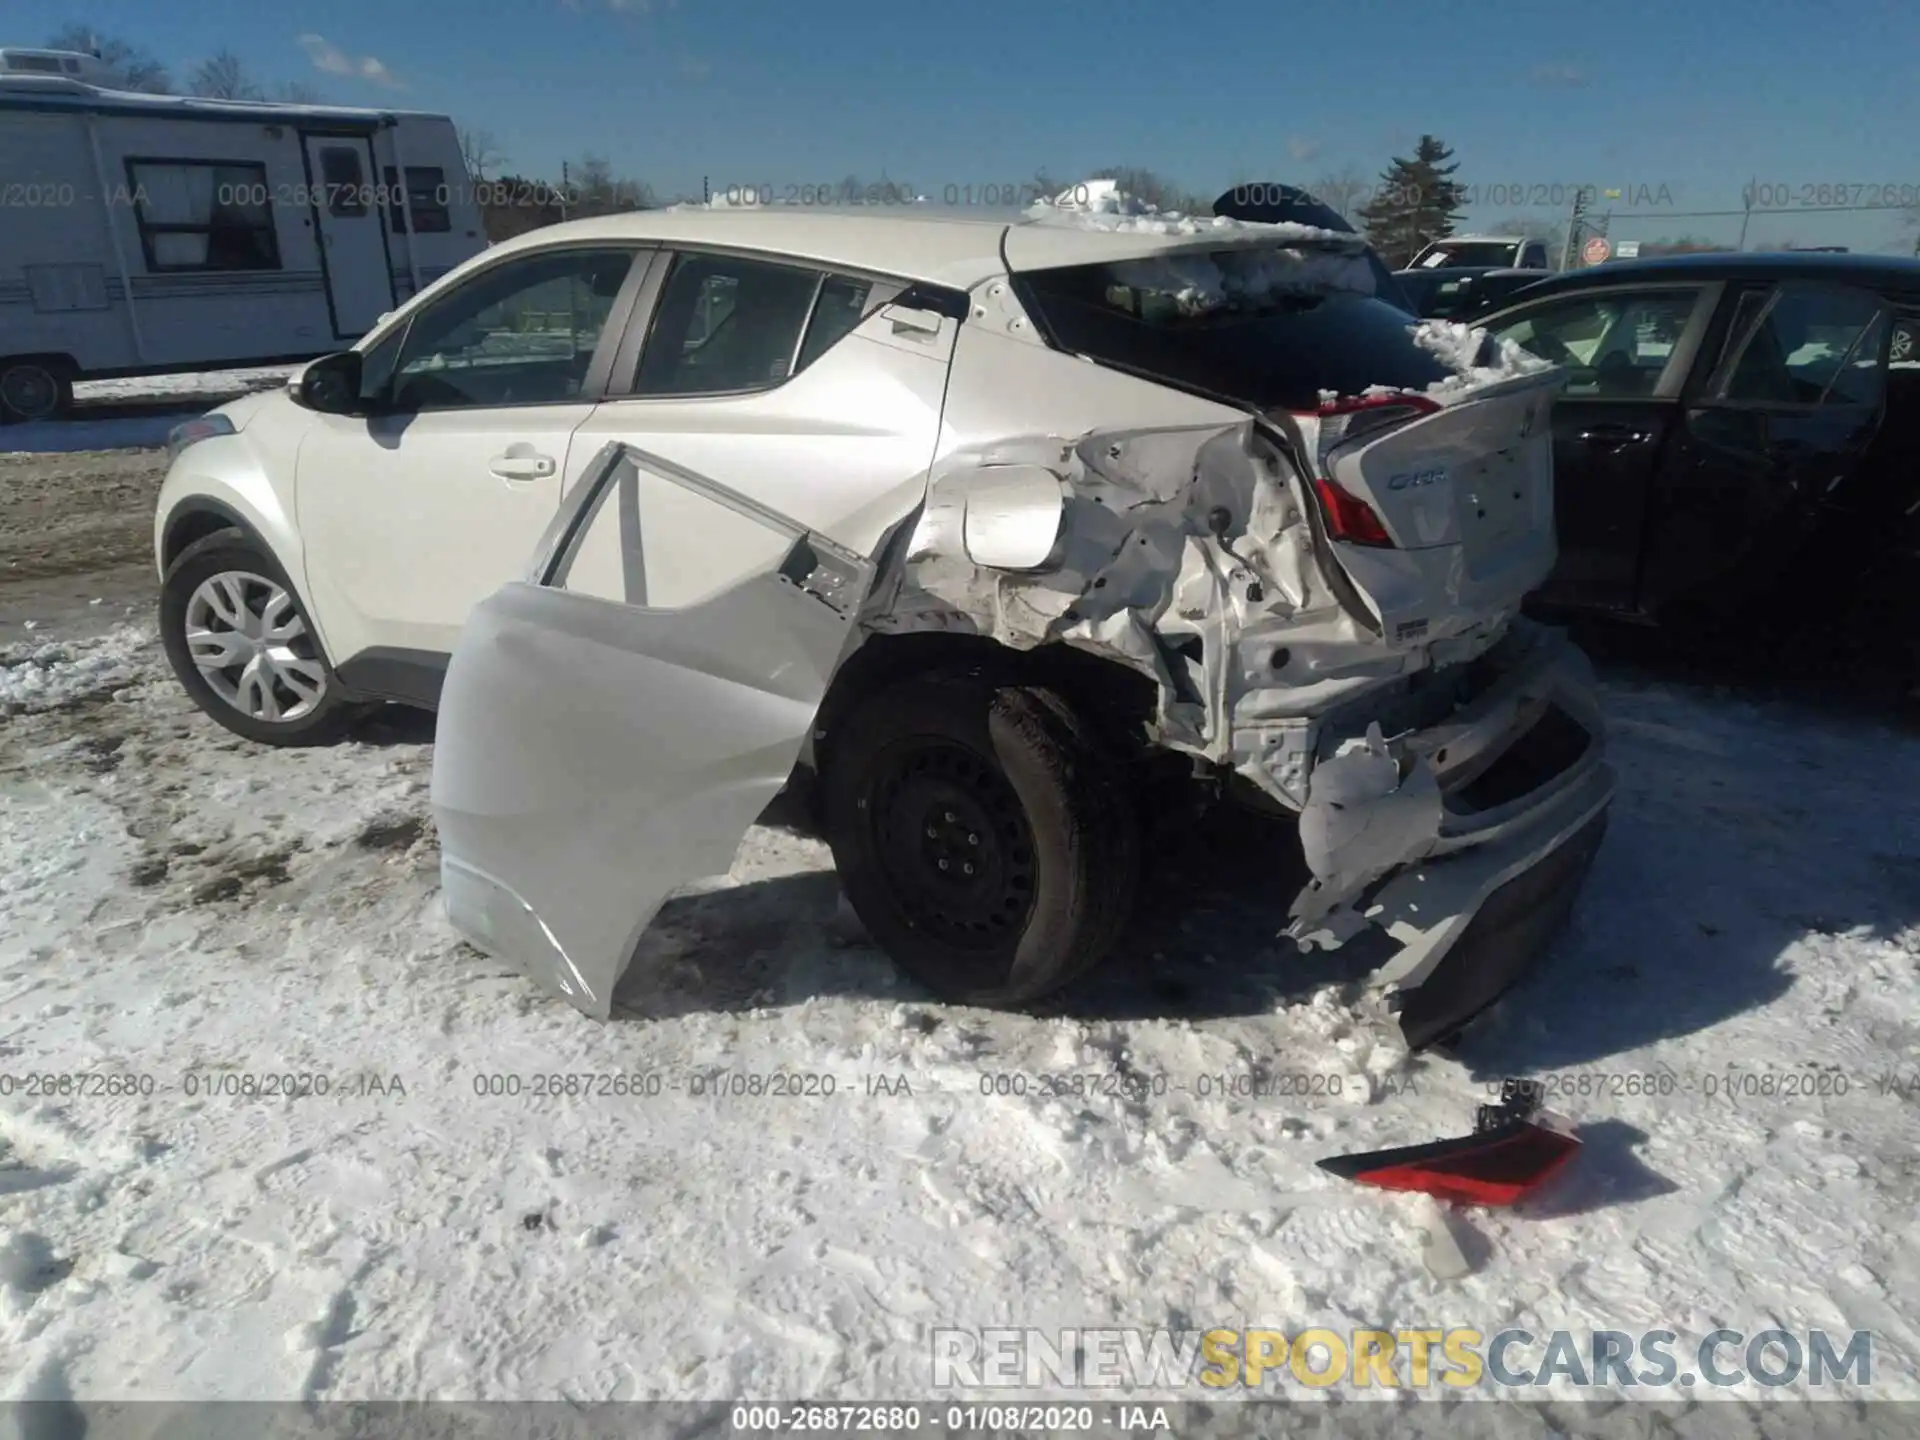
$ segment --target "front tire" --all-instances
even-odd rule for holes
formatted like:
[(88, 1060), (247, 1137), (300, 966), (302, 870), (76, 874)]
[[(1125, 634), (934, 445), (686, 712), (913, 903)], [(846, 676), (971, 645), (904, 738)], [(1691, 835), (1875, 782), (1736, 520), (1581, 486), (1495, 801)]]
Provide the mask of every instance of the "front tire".
[(265, 548), (236, 528), (219, 531), (190, 545), (169, 565), (160, 596), (161, 640), (176, 677), (201, 710), (231, 733), (274, 747), (324, 744), (340, 738), (353, 713), (283, 570)]
[(1065, 703), (1054, 693), (963, 677), (910, 680), (867, 698), (832, 739), (823, 777), (827, 834), (846, 896), (868, 932), (902, 970), (946, 1001), (1004, 1007), (1021, 1006), (1056, 990), (1105, 956), (1127, 923), (1140, 866), (1133, 810), (1119, 778)]

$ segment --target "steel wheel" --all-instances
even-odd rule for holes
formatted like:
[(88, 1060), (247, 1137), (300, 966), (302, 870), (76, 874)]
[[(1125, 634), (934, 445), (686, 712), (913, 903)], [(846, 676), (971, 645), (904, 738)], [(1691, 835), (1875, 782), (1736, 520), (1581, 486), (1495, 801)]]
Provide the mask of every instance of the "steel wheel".
[(24, 421), (37, 421), (53, 417), (60, 408), (62, 388), (58, 377), (44, 365), (30, 362), (20, 362), (0, 368), (0, 411), (9, 412)]
[(1034, 900), (1036, 877), (1034, 846), (1018, 796), (1005, 777), (961, 745), (936, 743), (895, 747), (875, 785), (872, 812), (876, 847), (901, 909), (915, 930), (961, 950), (1004, 946), (1025, 927)]
[(251, 571), (221, 571), (205, 579), (190, 593), (185, 612), (184, 636), (188, 654), (209, 688), (226, 704), (257, 721), (279, 724), (297, 721), (313, 713), (327, 696), (326, 670), (291, 593), (282, 584)]

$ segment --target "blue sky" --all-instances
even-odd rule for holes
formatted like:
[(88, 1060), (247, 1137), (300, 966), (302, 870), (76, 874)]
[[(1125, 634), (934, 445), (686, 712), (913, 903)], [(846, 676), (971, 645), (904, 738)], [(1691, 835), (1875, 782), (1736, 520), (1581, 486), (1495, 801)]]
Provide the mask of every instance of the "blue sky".
[[(561, 160), (595, 150), (662, 193), (697, 193), (701, 183), (793, 185), (888, 175), (940, 200), (986, 184), (1026, 182), (1039, 166), (1064, 179), (1104, 163), (1144, 164), (1208, 195), (1248, 178), (1307, 182), (1352, 164), (1370, 178), (1425, 130), (1451, 143), (1478, 198), (1469, 218), (1561, 217), (1561, 209), (1514, 204), (1583, 181), (1654, 201), (1660, 215), (1614, 221), (1618, 239), (1692, 233), (1731, 240), (1739, 219), (1686, 218), (1680, 212), (1738, 208), (1743, 187), (1755, 178), (1794, 207), (1809, 186), (1920, 187), (1920, 7), (1901, 0), (1621, 0), (1614, 4), (1509, 6), (1451, 0), (1343, 0), (1339, 3), (987, 0), (952, 6), (854, 0), (462, 0), (301, 0), (269, 5), (218, 0), (12, 0), (0, 9), (0, 41), (37, 44), (71, 21), (148, 47), (180, 77), (224, 44), (266, 81), (305, 80), (337, 102), (440, 110), (493, 133), (514, 171), (556, 179)], [(1749, 242), (1911, 247), (1912, 227), (1901, 214), (1772, 214), (1754, 220)]]

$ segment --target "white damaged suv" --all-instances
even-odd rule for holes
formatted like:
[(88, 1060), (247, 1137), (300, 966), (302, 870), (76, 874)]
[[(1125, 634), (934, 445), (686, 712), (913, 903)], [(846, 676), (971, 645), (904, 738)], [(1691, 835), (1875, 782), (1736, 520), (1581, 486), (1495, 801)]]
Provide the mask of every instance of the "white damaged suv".
[(1101, 195), (1098, 207), (1044, 206), (1017, 216), (684, 207), (563, 224), (493, 247), (274, 396), (249, 398), (181, 428), (156, 523), (164, 640), (180, 679), (205, 710), (237, 732), (281, 744), (325, 737), (368, 700), (439, 704), (433, 792), (448, 913), (461, 932), (602, 1018), (659, 904), (678, 885), (726, 870), (745, 829), (784, 786), (807, 796), (832, 847), (845, 895), (876, 943), (939, 996), (987, 1005), (1028, 1003), (1100, 960), (1126, 925), (1138, 877), (1140, 777), (1177, 768), (1184, 782), (1297, 820), (1307, 869), (1288, 932), (1303, 944), (1335, 945), (1372, 926), (1400, 942), (1384, 969), (1413, 1045), (1447, 1037), (1508, 987), (1564, 916), (1600, 841), (1614, 785), (1585, 657), (1518, 612), (1555, 563), (1549, 411), (1561, 374), (1468, 328), (1416, 321), (1377, 298), (1363, 243), (1333, 231), (1154, 215)]

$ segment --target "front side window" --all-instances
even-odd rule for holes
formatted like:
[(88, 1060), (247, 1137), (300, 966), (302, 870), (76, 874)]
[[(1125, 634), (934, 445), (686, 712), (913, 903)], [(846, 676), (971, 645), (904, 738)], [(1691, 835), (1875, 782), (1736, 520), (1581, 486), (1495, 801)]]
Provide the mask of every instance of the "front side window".
[(1785, 285), (1768, 292), (1753, 292), (1740, 296), (1726, 354), (1711, 391), (1715, 400), (1737, 404), (1786, 405), (1877, 405), (1884, 382), (1888, 313), (1877, 295), (1838, 287)]
[[(387, 389), (393, 409), (413, 410), (573, 401), (581, 397), (586, 372), (634, 256), (628, 250), (566, 250), (524, 256), (482, 272), (414, 318), (395, 351)], [(366, 359), (369, 385), (386, 362), (387, 344)]]
[(1676, 345), (1694, 312), (1700, 293), (1699, 289), (1672, 289), (1657, 291), (1584, 295), (1546, 304), (1502, 325), (1495, 334), (1515, 342), (1538, 357), (1568, 369), (1566, 394), (1610, 398), (1646, 398), (1656, 394), (1670, 366)]
[(635, 396), (664, 396), (752, 391), (780, 385), (794, 373), (801, 340), (825, 277), (810, 268), (725, 256), (685, 254), (677, 255), (662, 291), (633, 386)]
[(127, 165), (136, 218), (147, 266), (150, 272), (276, 270), (282, 268), (265, 170), (261, 164), (175, 160), (130, 160)]

